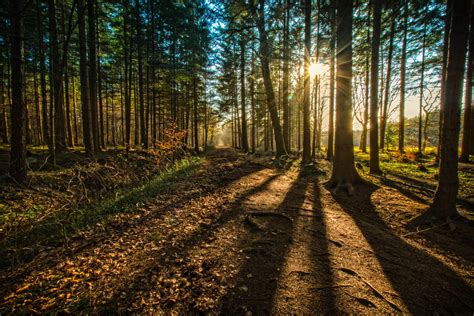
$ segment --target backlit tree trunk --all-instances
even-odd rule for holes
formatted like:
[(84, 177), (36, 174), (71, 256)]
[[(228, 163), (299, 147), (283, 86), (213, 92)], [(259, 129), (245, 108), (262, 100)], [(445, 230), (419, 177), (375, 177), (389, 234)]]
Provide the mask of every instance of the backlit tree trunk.
[(464, 101), (464, 113), (463, 136), (462, 141), (460, 161), (463, 162), (468, 162), (470, 153), (470, 145), (471, 139), (474, 135), (471, 135), (472, 109), (472, 70), (473, 64), (474, 42), (474, 15), (471, 11), (470, 31), (469, 40), (469, 46), (467, 67), (465, 84)]
[(463, 0), (448, 0), (448, 4), (452, 3), (453, 12), (452, 10), (451, 31), (449, 37), (449, 43), (446, 88), (444, 103), (444, 118), (441, 142), (439, 181), (432, 204), (426, 212), (413, 221), (414, 224), (422, 223), (427, 221), (440, 220), (445, 220), (453, 216), (457, 215), (456, 204), (456, 198), (459, 186), (458, 171), (458, 152), (460, 121), (462, 87), (465, 65), (465, 61), (469, 28), (469, 13), (471, 4), (467, 1)]
[(309, 69), (311, 62), (311, 0), (305, 0), (304, 5), (305, 22), (304, 37), (304, 84), (303, 107), (303, 163), (308, 163), (311, 159), (311, 146), (310, 115), (310, 85), (311, 81), (310, 78)]
[(373, 28), (372, 41), (371, 64), (371, 86), (370, 115), (370, 172), (376, 174), (380, 173), (379, 161), (378, 130), (378, 88), (379, 58), (381, 15), (381, 0), (373, 0), (372, 4), (373, 6)]
[(334, 188), (335, 193), (339, 189), (345, 189), (351, 195), (353, 191), (353, 185), (361, 181), (361, 179), (355, 168), (354, 161), (352, 119), (352, 4), (352, 0), (337, 0), (337, 53), (336, 59), (337, 63), (336, 96), (336, 122), (335, 145), (335, 151), (332, 174), (328, 184), (329, 188)]

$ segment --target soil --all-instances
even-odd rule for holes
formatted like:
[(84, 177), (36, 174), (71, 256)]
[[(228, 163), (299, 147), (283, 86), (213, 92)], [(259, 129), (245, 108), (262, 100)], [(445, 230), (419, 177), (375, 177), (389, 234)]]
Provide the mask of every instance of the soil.
[(227, 148), (220, 148), (208, 154), (205, 161), (189, 178), (181, 180), (171, 189), (149, 200), (133, 212), (121, 213), (79, 234), (61, 246), (46, 249), (29, 262), (0, 271), (0, 314), (24, 312), (33, 313), (55, 312), (116, 313), (160, 313), (287, 314), (354, 313), (470, 314), (474, 313), (474, 237), (472, 224), (465, 220), (427, 230), (407, 231), (403, 223), (426, 209), (429, 199), (381, 183), (356, 186), (354, 196), (334, 195), (323, 186), (328, 177), (328, 163), (323, 161), (301, 172), (270, 167), (268, 161)]

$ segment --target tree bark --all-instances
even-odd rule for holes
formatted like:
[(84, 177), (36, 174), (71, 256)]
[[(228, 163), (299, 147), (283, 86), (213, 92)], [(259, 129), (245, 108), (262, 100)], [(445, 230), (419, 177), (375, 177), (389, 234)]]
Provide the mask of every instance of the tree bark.
[(245, 153), (249, 151), (248, 139), (248, 135), (246, 105), (246, 95), (245, 90), (246, 92), (245, 77), (245, 50), (246, 44), (245, 39), (242, 38), (240, 44), (240, 78), (241, 100), (241, 124), (242, 134), (241, 136), (242, 148)]
[(381, 0), (373, 0), (372, 4), (373, 6), (373, 31), (372, 40), (371, 63), (371, 89), (370, 112), (370, 173), (375, 174), (381, 173), (379, 164), (378, 123), (378, 90), (379, 56), (380, 38), (381, 16)]
[(404, 0), (404, 10), (403, 31), (402, 50), (400, 64), (400, 93), (399, 116), (399, 134), (398, 149), (400, 153), (404, 153), (404, 137), (405, 133), (404, 129), (405, 125), (405, 99), (406, 87), (405, 89), (406, 81), (406, 67), (407, 45), (408, 23), (408, 0)]
[(94, 152), (100, 151), (99, 135), (98, 116), (97, 93), (97, 56), (96, 43), (96, 23), (95, 0), (87, 0), (88, 16), (88, 32), (89, 64), (89, 92), (91, 115), (91, 119), (93, 140)]
[(11, 117), (12, 126), (10, 159), (9, 174), (16, 182), (21, 183), (25, 182), (27, 177), (26, 154), (26, 127), (25, 123), (26, 113), (26, 105), (23, 96), (23, 85), (24, 79), (23, 66), (24, 62), (23, 49), (23, 20), (24, 0), (10, 0), (9, 7), (11, 38), (11, 52), (10, 56), (11, 70), (11, 86), (12, 94)]
[(138, 63), (138, 88), (140, 119), (140, 138), (141, 144), (144, 148), (148, 148), (148, 142), (146, 136), (145, 126), (146, 128), (145, 119), (144, 91), (143, 68), (142, 40), (142, 39), (140, 3), (139, 0), (135, 0), (136, 28), (137, 61)]
[(330, 0), (330, 10), (331, 32), (331, 36), (329, 44), (330, 64), (329, 99), (329, 104), (328, 141), (327, 159), (332, 161), (334, 153), (334, 110), (335, 96), (334, 92), (335, 86), (335, 53), (336, 31), (337, 27), (336, 20), (336, 15), (335, 11), (336, 5), (336, 0)]
[(444, 102), (444, 117), (440, 157), (439, 182), (432, 204), (425, 213), (412, 221), (413, 225), (435, 220), (446, 220), (457, 215), (456, 204), (456, 198), (459, 186), (458, 173), (458, 152), (460, 121), (462, 86), (469, 29), (469, 14), (471, 5), (469, 1), (461, 0), (448, 0), (448, 5), (452, 5), (451, 31), (449, 35), (449, 42), (447, 72), (446, 91)]
[[(426, 19), (425, 17), (425, 21), (423, 24), (422, 43), (421, 66), (420, 86), (419, 87), (420, 91), (419, 102), (419, 106), (418, 129), (418, 153), (421, 157), (423, 151), (422, 144), (422, 129), (423, 123), (422, 125), (423, 119), (422, 121), (423, 107), (424, 82), (425, 64), (426, 39)], [(428, 8), (425, 9), (428, 10)]]
[(440, 154), (441, 149), (440, 147), (443, 128), (442, 127), (443, 122), (444, 104), (446, 89), (447, 65), (448, 52), (449, 44), (449, 36), (451, 28), (452, 8), (453, 2), (448, 0), (446, 8), (445, 24), (443, 39), (443, 51), (442, 68), (440, 84), (440, 106), (439, 125), (438, 142), (436, 160), (439, 164)]
[(290, 126), (289, 103), (288, 95), (289, 89), (289, 64), (290, 56), (289, 51), (289, 46), (290, 6), (289, 0), (285, 0), (285, 6), (283, 38), (283, 75), (282, 82), (283, 98), (282, 102), (283, 118), (283, 135), (285, 146), (288, 152), (291, 152), (290, 137)]
[(471, 133), (472, 125), (471, 127), (472, 117), (472, 70), (473, 64), (474, 42), (474, 14), (471, 12), (469, 43), (467, 65), (465, 85), (464, 100), (464, 110), (463, 133), (460, 161), (463, 162), (469, 162), (470, 148), (471, 138), (474, 136)]
[(310, 88), (311, 80), (309, 72), (309, 68), (311, 63), (311, 0), (305, 0), (304, 3), (305, 26), (304, 31), (304, 83), (303, 106), (303, 146), (302, 163), (305, 164), (309, 163), (311, 160), (311, 141), (310, 118)]
[(337, 0), (337, 52), (336, 61), (337, 59), (336, 99), (336, 122), (335, 145), (335, 151), (332, 174), (327, 186), (334, 189), (334, 193), (341, 189), (345, 189), (351, 195), (353, 191), (353, 185), (361, 181), (361, 179), (355, 168), (354, 163), (353, 133), (352, 126), (352, 7), (353, 5), (352, 0)]
[(78, 0), (78, 17), (79, 39), (80, 70), (81, 94), (82, 112), (83, 134), (83, 141), (87, 155), (93, 156), (95, 152), (95, 149), (92, 130), (90, 100), (89, 93), (89, 84), (87, 64), (88, 64), (86, 46), (85, 16), (85, 7), (84, 0)]
[(391, 74), (392, 70), (393, 48), (393, 43), (395, 34), (396, 14), (395, 9), (392, 9), (392, 13), (390, 30), (389, 47), (388, 52), (387, 71), (384, 94), (385, 92), (382, 114), (381, 118), (380, 143), (380, 147), (383, 151), (385, 147), (385, 136), (386, 128), (388, 117), (388, 111), (390, 94)]
[(256, 21), (257, 28), (259, 32), (260, 46), (260, 54), (262, 75), (264, 83), (267, 105), (274, 132), (276, 147), (276, 158), (279, 159), (287, 154), (284, 143), (282, 130), (278, 114), (278, 110), (276, 106), (275, 95), (270, 70), (270, 52), (265, 23), (264, 8), (265, 0), (259, 0), (258, 10), (252, 3), (250, 7)]

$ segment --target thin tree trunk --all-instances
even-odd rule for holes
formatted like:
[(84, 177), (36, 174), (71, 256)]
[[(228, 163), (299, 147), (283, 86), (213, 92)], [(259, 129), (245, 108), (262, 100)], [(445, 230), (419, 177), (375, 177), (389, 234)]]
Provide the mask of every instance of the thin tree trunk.
[[(285, 0), (285, 8), (283, 38), (283, 76), (282, 80), (283, 98), (282, 102), (283, 118), (283, 135), (285, 146), (288, 152), (291, 152), (290, 137), (290, 126), (289, 103), (288, 95), (289, 89), (289, 69), (290, 51), (289, 46), (290, 6), (289, 0)], [(252, 151), (254, 151), (254, 145), (253, 147)]]
[(98, 114), (97, 95), (97, 53), (96, 46), (97, 42), (96, 37), (96, 27), (95, 0), (87, 0), (88, 16), (88, 32), (89, 64), (89, 92), (91, 115), (91, 120), (93, 140), (94, 152), (100, 151), (99, 134)]
[(244, 152), (248, 152), (249, 150), (248, 142), (247, 125), (246, 101), (246, 95), (245, 90), (246, 92), (245, 79), (245, 52), (246, 44), (245, 39), (241, 39), (240, 46), (240, 73), (241, 105), (241, 124), (242, 134), (241, 136), (242, 148)]
[(471, 133), (472, 125), (471, 127), (472, 115), (472, 69), (473, 65), (474, 43), (474, 15), (471, 11), (470, 31), (469, 42), (469, 47), (467, 63), (468, 66), (466, 72), (465, 88), (464, 97), (464, 113), (463, 136), (462, 141), (460, 161), (463, 162), (468, 162), (469, 160), (471, 138), (474, 136)]
[(405, 121), (405, 104), (406, 66), (407, 45), (408, 23), (408, 0), (404, 0), (404, 15), (403, 30), (402, 51), (400, 63), (400, 93), (399, 116), (399, 136), (398, 149), (400, 153), (404, 153), (404, 149)]
[(337, 28), (336, 19), (336, 13), (335, 9), (336, 5), (336, 0), (330, 0), (330, 10), (331, 32), (331, 36), (329, 44), (330, 64), (329, 95), (329, 104), (328, 141), (327, 159), (332, 161), (334, 153), (334, 112), (335, 96), (334, 92), (335, 88), (335, 52), (336, 32)]
[(449, 38), (451, 27), (452, 9), (453, 2), (448, 0), (446, 8), (445, 23), (443, 39), (443, 52), (442, 67), (440, 85), (440, 104), (439, 125), (438, 142), (436, 160), (439, 163), (441, 148), (441, 141), (443, 128), (442, 126), (444, 119), (443, 115), (444, 111), (444, 103), (446, 91), (447, 64), (448, 57)]
[(259, 32), (261, 67), (264, 84), (268, 110), (270, 115), (275, 136), (276, 150), (276, 158), (278, 159), (287, 154), (283, 138), (283, 134), (278, 114), (278, 110), (276, 106), (275, 95), (272, 82), (270, 68), (270, 56), (269, 45), (267, 36), (267, 32), (265, 28), (265, 21), (264, 10), (265, 0), (259, 0), (258, 11), (252, 6), (253, 13), (257, 20), (257, 27)]
[(384, 151), (385, 145), (385, 138), (386, 128), (388, 117), (388, 112), (390, 93), (391, 75), (392, 69), (393, 43), (395, 34), (395, 30), (396, 8), (392, 9), (392, 13), (390, 31), (389, 47), (388, 51), (387, 72), (385, 84), (385, 89), (384, 93), (385, 93), (383, 106), (382, 113), (380, 137), (380, 148)]
[(380, 33), (381, 15), (381, 0), (373, 0), (372, 4), (373, 6), (373, 30), (372, 41), (371, 64), (371, 84), (370, 117), (370, 172), (376, 174), (380, 173), (379, 160), (378, 131), (378, 84), (379, 62)]
[(309, 69), (311, 62), (311, 0), (304, 0), (304, 18), (305, 22), (304, 35), (304, 83), (303, 106), (303, 146), (302, 163), (305, 164), (309, 163), (311, 160), (311, 144), (310, 115), (310, 78)]
[(86, 10), (84, 0), (78, 0), (78, 17), (79, 39), (80, 70), (81, 94), (82, 111), (83, 133), (83, 141), (85, 148), (87, 154), (93, 156), (95, 151), (92, 129), (92, 113), (90, 105), (88, 72), (87, 67), (88, 62), (87, 59), (85, 21), (85, 10)]
[(426, 18), (423, 27), (422, 44), (421, 67), (420, 85), (419, 87), (420, 91), (419, 102), (419, 106), (418, 129), (418, 153), (421, 157), (423, 151), (422, 148), (422, 125), (423, 119), (422, 121), (423, 105), (424, 84), (425, 62), (426, 39)]

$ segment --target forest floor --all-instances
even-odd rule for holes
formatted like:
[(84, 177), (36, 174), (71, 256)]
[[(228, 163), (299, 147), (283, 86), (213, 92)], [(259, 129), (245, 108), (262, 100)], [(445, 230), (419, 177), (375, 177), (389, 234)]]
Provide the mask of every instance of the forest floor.
[[(323, 186), (330, 173), (330, 164), (322, 160), (301, 171), (290, 163), (287, 169), (273, 168), (269, 158), (243, 154), (230, 148), (220, 148), (171, 170), (164, 176), (129, 192), (92, 213), (102, 215), (82, 225), (86, 211), (61, 219), (59, 227), (70, 232), (47, 242), (30, 241), (31, 255), (17, 256), (12, 245), (0, 253), (17, 259), (0, 267), (0, 314), (24, 312), (40, 313), (50, 311), (103, 313), (196, 313), (205, 312), (231, 314), (408, 313), (426, 314), (441, 313), (474, 313), (474, 238), (472, 221), (460, 220), (448, 225), (417, 231), (407, 231), (404, 225), (406, 221), (424, 210), (429, 202), (429, 194), (421, 190), (415, 191), (405, 186), (391, 186), (383, 179), (364, 176), (375, 184), (356, 187), (354, 196), (334, 195)], [(18, 243), (34, 235), (26, 233), (15, 239)], [(73, 227), (68, 226), (70, 217), (78, 224)], [(465, 208), (462, 213), (472, 214), (473, 210)]]

